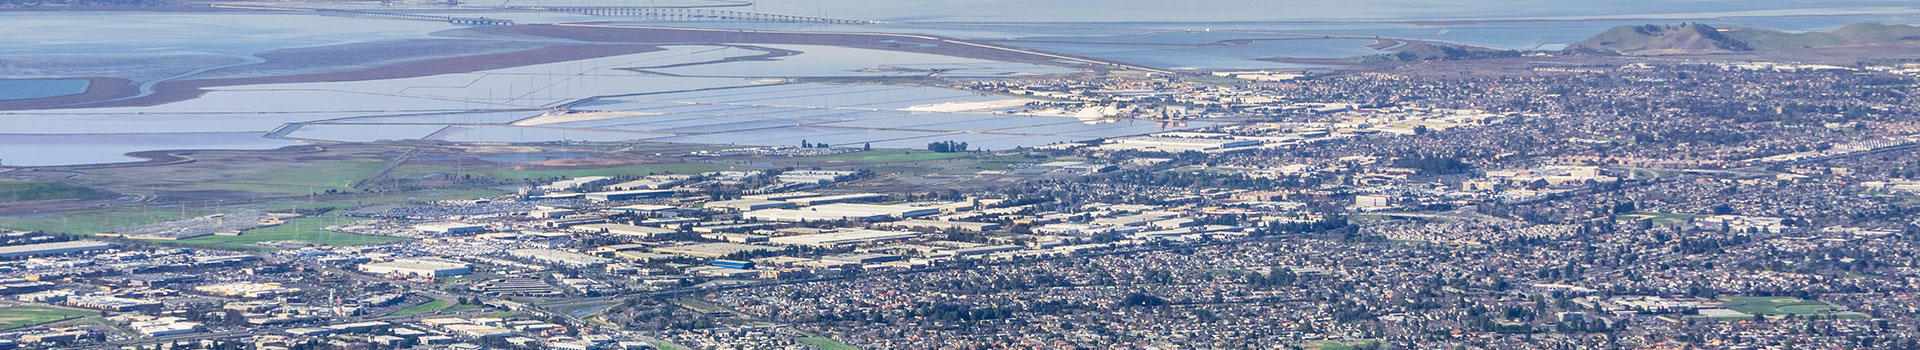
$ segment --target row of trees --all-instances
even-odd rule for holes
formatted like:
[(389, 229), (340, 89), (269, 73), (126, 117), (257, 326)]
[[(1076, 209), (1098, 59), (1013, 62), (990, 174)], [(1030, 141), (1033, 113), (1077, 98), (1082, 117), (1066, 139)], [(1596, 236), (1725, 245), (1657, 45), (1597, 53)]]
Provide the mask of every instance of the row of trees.
[(939, 142), (932, 142), (927, 145), (928, 150), (939, 153), (962, 152), (968, 151), (969, 147), (968, 143), (964, 142), (946, 141), (941, 141)]

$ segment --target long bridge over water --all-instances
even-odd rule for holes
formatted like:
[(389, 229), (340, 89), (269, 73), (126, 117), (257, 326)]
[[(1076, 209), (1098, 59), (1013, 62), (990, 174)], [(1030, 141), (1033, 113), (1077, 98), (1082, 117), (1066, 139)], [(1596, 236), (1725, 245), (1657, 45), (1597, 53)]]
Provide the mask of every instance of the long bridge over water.
[(506, 6), (501, 9), (560, 12), (600, 16), (634, 17), (639, 19), (665, 21), (747, 22), (819, 23), (828, 24), (883, 24), (885, 22), (817, 17), (774, 14), (756, 12), (699, 8), (632, 6), (634, 7), (612, 6)]
[(210, 6), (218, 8), (278, 11), (307, 12), (328, 16), (378, 18), (423, 21), (444, 22), (459, 25), (489, 26), (494, 25), (513, 25), (514, 21), (502, 19), (494, 19), (483, 17), (461, 17), (417, 14), (359, 10), (321, 9), (252, 5), (214, 4)]
[[(493, 8), (497, 11), (539, 11), (568, 13), (598, 16), (629, 17), (642, 20), (670, 22), (759, 22), (845, 24), (882, 24), (886, 22), (788, 15), (743, 11), (686, 7), (620, 6), (505, 6)], [(512, 20), (477, 17), (462, 17), (432, 14), (363, 10), (329, 9), (288, 7), (244, 4), (213, 4), (218, 8), (278, 11), (307, 12), (327, 16), (358, 17), (443, 22), (459, 25), (515, 25)]]

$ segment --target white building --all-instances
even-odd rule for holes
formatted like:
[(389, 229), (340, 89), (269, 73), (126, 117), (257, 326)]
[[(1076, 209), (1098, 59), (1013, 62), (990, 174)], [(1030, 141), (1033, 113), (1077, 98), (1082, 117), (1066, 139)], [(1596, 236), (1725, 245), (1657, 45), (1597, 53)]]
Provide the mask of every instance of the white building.
[(366, 273), (378, 275), (400, 274), (404, 275), (430, 277), (440, 277), (462, 275), (472, 272), (469, 264), (436, 260), (414, 259), (398, 259), (389, 262), (366, 264), (359, 265), (359, 270)]
[(836, 247), (849, 245), (868, 244), (880, 242), (901, 240), (919, 237), (919, 233), (911, 232), (868, 230), (853, 230), (847, 231), (817, 234), (775, 237), (768, 240), (770, 243), (790, 245), (801, 245), (819, 247)]
[(850, 204), (842, 203), (819, 205), (798, 209), (769, 209), (746, 212), (742, 217), (753, 220), (798, 222), (847, 220), (852, 221), (876, 221), (939, 214), (939, 208), (920, 207), (900, 205)]

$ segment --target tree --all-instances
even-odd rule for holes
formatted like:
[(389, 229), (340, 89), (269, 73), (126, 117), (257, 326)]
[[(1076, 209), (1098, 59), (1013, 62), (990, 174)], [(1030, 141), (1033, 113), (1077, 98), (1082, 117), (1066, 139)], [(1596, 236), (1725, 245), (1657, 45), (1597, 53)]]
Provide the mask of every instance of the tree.
[(939, 153), (964, 152), (970, 147), (966, 142), (942, 141), (929, 143), (927, 147), (928, 150)]
[(1467, 164), (1458, 157), (1436, 156), (1422, 156), (1401, 157), (1392, 161), (1393, 167), (1417, 169), (1421, 174), (1434, 175), (1439, 175), (1463, 173), (1471, 170), (1471, 166)]

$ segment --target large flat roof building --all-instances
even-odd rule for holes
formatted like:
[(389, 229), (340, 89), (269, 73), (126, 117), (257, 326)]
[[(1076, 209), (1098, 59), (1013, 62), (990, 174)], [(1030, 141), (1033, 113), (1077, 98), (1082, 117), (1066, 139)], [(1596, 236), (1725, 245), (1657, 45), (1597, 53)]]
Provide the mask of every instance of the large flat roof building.
[(768, 209), (782, 209), (798, 207), (798, 204), (792, 202), (775, 200), (755, 199), (738, 199), (733, 200), (709, 202), (704, 205), (706, 208), (721, 209), (725, 209), (739, 211), (750, 211)]
[(916, 220), (902, 220), (877, 224), (874, 226), (889, 228), (903, 228), (910, 229), (919, 228), (941, 230), (955, 229), (975, 232), (996, 230), (1000, 228), (1000, 224), (992, 223), (970, 222), (960, 221)]
[(903, 218), (939, 214), (939, 208), (932, 208), (898, 205), (854, 204), (841, 203), (811, 206), (803, 209), (771, 209), (746, 212), (742, 217), (753, 220), (799, 222), (848, 220), (846, 221), (882, 221), (894, 218)]
[(859, 193), (855, 194), (850, 194), (832, 195), (786, 199), (785, 201), (805, 206), (855, 202), (867, 202), (880, 201), (886, 199), (887, 195), (875, 193)]
[(1176, 137), (1146, 136), (1111, 138), (1108, 143), (1100, 146), (1099, 149), (1177, 153), (1190, 151), (1215, 153), (1241, 149), (1251, 149), (1250, 147), (1260, 145), (1261, 141), (1226, 138), (1198, 138)]
[(509, 255), (519, 258), (527, 259), (541, 262), (571, 267), (583, 267), (609, 263), (610, 259), (572, 252), (548, 249), (516, 249), (508, 251)]
[(28, 256), (63, 254), (86, 251), (110, 249), (116, 246), (112, 243), (87, 240), (75, 241), (32, 244), (8, 246), (0, 246), (0, 258), (8, 258)]
[(777, 251), (782, 248), (769, 246), (733, 243), (703, 243), (690, 245), (654, 248), (653, 252), (704, 258), (719, 258), (738, 253), (749, 252)]
[(588, 193), (584, 196), (590, 200), (601, 201), (621, 201), (648, 198), (654, 198), (671, 196), (676, 192), (672, 190), (629, 190), (625, 191), (617, 191)]
[(886, 231), (872, 230), (852, 230), (847, 231), (817, 234), (776, 237), (770, 239), (769, 242), (779, 244), (812, 246), (817, 247), (834, 247), (909, 239), (917, 237), (921, 234), (914, 232)]
[(572, 227), (571, 229), (579, 232), (634, 236), (644, 238), (651, 238), (659, 236), (668, 235), (679, 231), (671, 229), (656, 227), (640, 226), (621, 224), (590, 224), (588, 225), (580, 225)]
[(380, 275), (396, 274), (429, 277), (440, 277), (460, 275), (471, 273), (471, 268), (468, 264), (455, 262), (419, 259), (397, 259), (388, 262), (365, 264), (359, 265), (359, 270), (366, 273)]
[(442, 222), (438, 223), (432, 223), (416, 225), (413, 228), (418, 231), (429, 233), (444, 234), (452, 234), (475, 233), (483, 232), (486, 230), (485, 226), (480, 225), (452, 222)]

